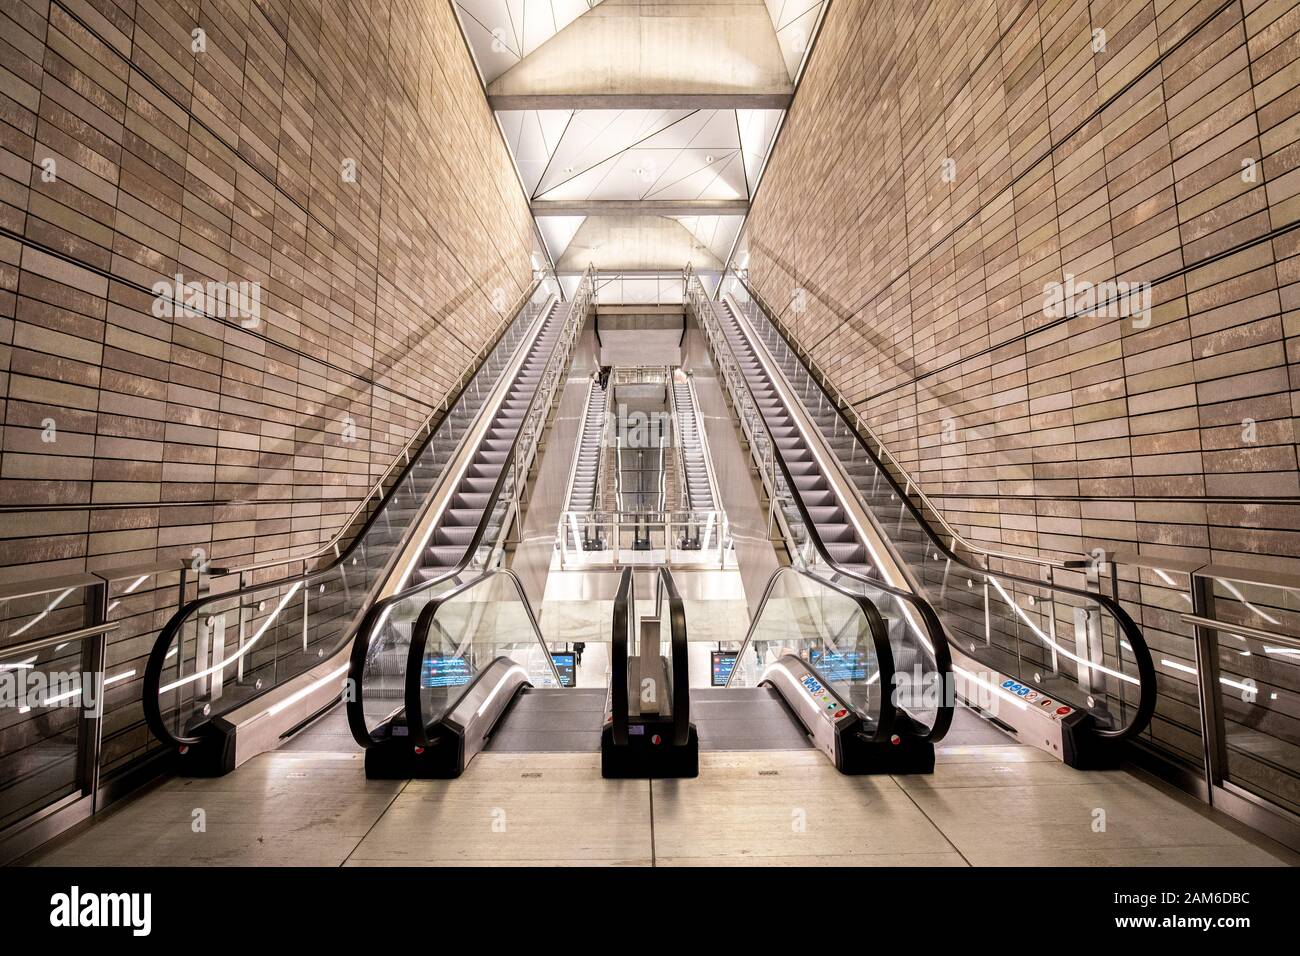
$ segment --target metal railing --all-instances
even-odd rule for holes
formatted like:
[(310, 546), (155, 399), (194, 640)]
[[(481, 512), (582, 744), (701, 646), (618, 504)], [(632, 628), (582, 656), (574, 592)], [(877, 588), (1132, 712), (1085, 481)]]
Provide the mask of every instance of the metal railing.
[(1140, 605), (1144, 626), (1156, 642), (1157, 708), (1151, 726), (1141, 741), (1146, 750), (1187, 773), (1181, 782), (1211, 803), (1293, 848), (1300, 849), (1300, 576), (1153, 556), (1121, 555), (1125, 576), (1113, 582)]
[[(626, 565), (663, 565), (671, 567), (731, 567), (735, 563), (725, 513), (719, 510), (705, 511), (627, 511), (619, 512), (566, 511), (561, 514), (561, 532), (558, 536), (560, 568), (620, 567)], [(700, 541), (699, 547), (685, 547), (686, 542)], [(577, 544), (570, 547), (570, 539)]]
[[(1300, 679), (1300, 577), (1253, 569), (1231, 568), (1189, 560), (1116, 551), (1063, 560), (991, 550), (968, 540), (955, 530), (904, 467), (747, 281), (737, 281), (822, 389), (831, 394), (840, 417), (851, 421), (863, 443), (894, 471), (904, 497), (914, 499), (941, 528), (953, 548), (959, 547), (988, 568), (991, 560), (1041, 566), (1049, 586), (1059, 586), (1059, 577), (1082, 576), (1089, 592), (1109, 590), (1109, 600), (1134, 605), (1151, 651), (1152, 682), (1155, 689), (1150, 722), (1134, 739), (1165, 767), (1188, 767), (1187, 785), (1226, 810), (1293, 846), (1300, 845), (1300, 719), (1300, 704), (1296, 692)], [(824, 408), (816, 393), (799, 392), (815, 414)]]

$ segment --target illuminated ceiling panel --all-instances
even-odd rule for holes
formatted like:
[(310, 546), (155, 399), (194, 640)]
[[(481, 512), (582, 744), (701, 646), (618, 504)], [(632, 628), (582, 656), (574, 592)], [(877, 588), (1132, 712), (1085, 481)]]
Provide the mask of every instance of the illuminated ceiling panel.
[(486, 84), (514, 66), (601, 0), (455, 0), (458, 16)]
[[(725, 263), (743, 230), (744, 220), (785, 112), (764, 99), (768, 85), (736, 87), (735, 77), (745, 75), (746, 56), (775, 42), (792, 84), (797, 80), (826, 0), (736, 0), (736, 10), (722, 17), (694, 0), (658, 0), (651, 11), (630, 0), (606, 0), (599, 13), (584, 17), (603, 0), (452, 0), (486, 87), (527, 59), (529, 66), (512, 72), (511, 96), (491, 98), (526, 194), (534, 206), (538, 230), (552, 261), (608, 260), (654, 266), (628, 244), (648, 243), (665, 255), (703, 257)], [(732, 72), (717, 76), (698, 70), (688, 78), (699, 88), (659, 90), (647, 65), (674, 28), (662, 28), (668, 21), (705, 24), (717, 41), (703, 44)], [(760, 30), (772, 27), (766, 39), (752, 33), (742, 42), (733, 26), (757, 16)], [(617, 95), (591, 95), (591, 71)], [(693, 239), (679, 243), (664, 227), (669, 220)], [(660, 268), (670, 273), (685, 263), (665, 261)], [(680, 57), (681, 44), (666, 53)], [(582, 24), (556, 38), (579, 19)], [(628, 52), (611, 58), (610, 49)]]

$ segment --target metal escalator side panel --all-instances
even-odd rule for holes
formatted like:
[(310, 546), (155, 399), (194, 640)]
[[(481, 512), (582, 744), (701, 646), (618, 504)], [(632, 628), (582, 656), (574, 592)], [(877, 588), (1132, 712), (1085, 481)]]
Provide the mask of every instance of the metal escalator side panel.
[(840, 766), (837, 725), (860, 723), (860, 717), (806, 662), (791, 653), (768, 665), (758, 680), (759, 686), (767, 685), (775, 688), (807, 732), (815, 748), (820, 751), (836, 766)]
[(609, 716), (614, 745), (625, 746), (628, 742), (629, 694), (629, 632), (635, 614), (634, 579), (632, 567), (625, 567), (620, 574), (620, 581), (614, 600), (611, 627)]

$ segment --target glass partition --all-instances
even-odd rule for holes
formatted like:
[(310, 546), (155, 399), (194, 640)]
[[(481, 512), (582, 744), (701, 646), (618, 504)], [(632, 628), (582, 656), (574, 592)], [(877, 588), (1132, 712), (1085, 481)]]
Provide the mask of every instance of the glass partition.
[(782, 658), (790, 654), (813, 668), (844, 702), (850, 703), (877, 737), (888, 734), (893, 724), (896, 672), (883, 621), (868, 600), (806, 572), (789, 567), (777, 569), (769, 583), (767, 592), (733, 667), (727, 686), (756, 686), (771, 667), (780, 667)]
[[(697, 282), (692, 282), (692, 302), (714, 353), (769, 496), (771, 522), (778, 526), (796, 566), (810, 571), (868, 601), (884, 621), (892, 657), (898, 664), (900, 700), (907, 712), (936, 740), (945, 733), (952, 719), (951, 663), (946, 638), (937, 616), (926, 601), (868, 575), (875, 569), (869, 565), (849, 569), (834, 561), (817, 534), (810, 512), (798, 494), (764, 417), (752, 395), (738, 362), (722, 330), (716, 305)], [(930, 693), (916, 693), (927, 686)]]
[(406, 673), (406, 725), (415, 744), (428, 745), (427, 731), (451, 709), (479, 675), (492, 662), (504, 658), (519, 668), (534, 687), (561, 687), (561, 681), (517, 578), (507, 570), (490, 571), (431, 600), (425, 599), (415, 621), (413, 661), (419, 659), (419, 671)]
[(1204, 607), (1198, 611), (1222, 624), (1212, 632), (1217, 650), (1217, 671), (1202, 676), (1218, 681), (1217, 709), (1222, 717), (1219, 769), (1223, 782), (1234, 784), (1290, 812), (1300, 814), (1300, 636), (1300, 588), (1266, 581), (1246, 580), (1209, 568), (1197, 575)]

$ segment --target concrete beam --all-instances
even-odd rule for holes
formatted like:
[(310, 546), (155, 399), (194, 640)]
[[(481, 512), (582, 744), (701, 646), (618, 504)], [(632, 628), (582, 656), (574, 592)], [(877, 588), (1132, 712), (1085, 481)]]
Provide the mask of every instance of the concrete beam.
[(596, 216), (623, 215), (694, 216), (725, 215), (747, 215), (750, 203), (745, 199), (730, 200), (535, 200), (530, 203), (530, 209), (534, 216), (573, 216), (577, 215)]
[(721, 261), (677, 220), (665, 217), (642, 215), (615, 216), (591, 217), (584, 220), (556, 264), (557, 272), (581, 271), (591, 264), (601, 273), (679, 273), (689, 263), (698, 271), (722, 269)]
[(594, 307), (597, 314), (603, 316), (679, 316), (683, 314), (683, 307), (678, 305), (602, 305), (598, 303)]
[(788, 109), (793, 97), (791, 92), (762, 92), (748, 93), (726, 92), (666, 93), (594, 93), (574, 90), (546, 93), (495, 94), (489, 92), (487, 97), (490, 107), (495, 111), (584, 109), (589, 110), (670, 109)]

